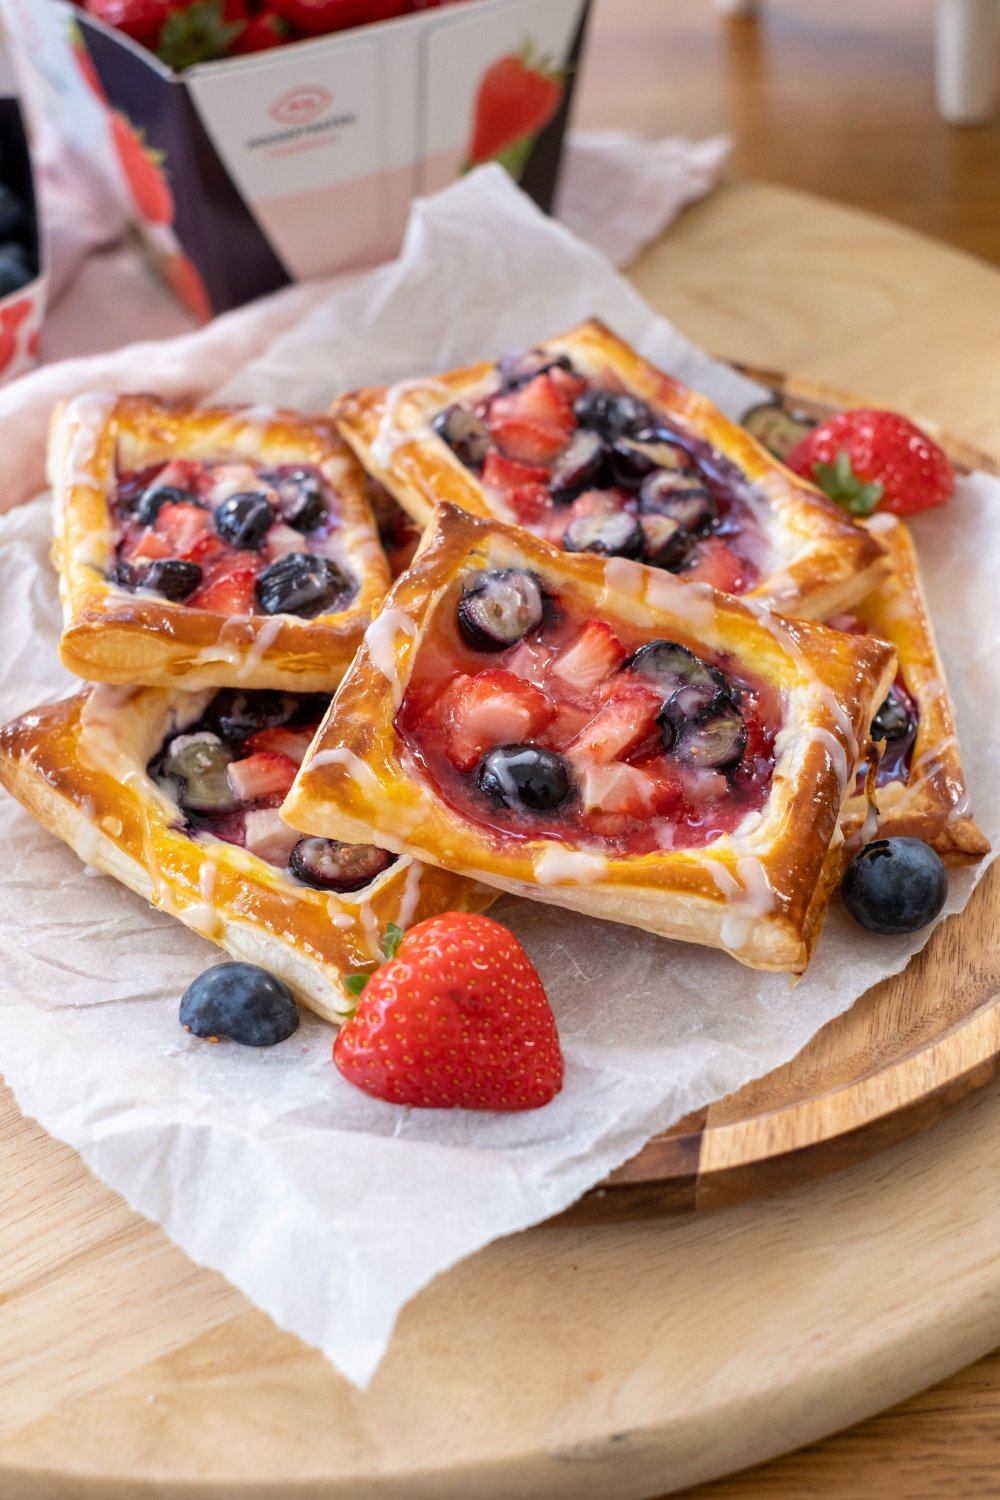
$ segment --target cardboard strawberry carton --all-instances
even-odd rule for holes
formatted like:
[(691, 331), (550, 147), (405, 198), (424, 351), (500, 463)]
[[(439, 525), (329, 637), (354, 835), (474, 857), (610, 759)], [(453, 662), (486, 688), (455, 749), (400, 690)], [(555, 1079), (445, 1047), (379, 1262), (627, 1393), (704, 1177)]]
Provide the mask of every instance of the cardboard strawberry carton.
[[(83, 151), (118, 197), (163, 277), (196, 316), (207, 317), (288, 283), (386, 259), (398, 250), (412, 197), (439, 189), (474, 164), (500, 160), (543, 208), (551, 204), (590, 0), (457, 0), (334, 33), (176, 70), (125, 32), (58, 0), (0, 0), (20, 70), (29, 76), (27, 94), (71, 151)], [(190, 0), (173, 0), (181, 6), (159, 27), (159, 52), (183, 61), (192, 20)], [(260, 9), (243, 20), (225, 20), (247, 0), (208, 0), (200, 15), (244, 34), (272, 14)], [(346, 0), (281, 0), (302, 30), (317, 13)], [(350, 0), (358, 17), (372, 13), (372, 0)]]
[(6, 68), (0, 35), (0, 383), (24, 372), (34, 361), (45, 308), (45, 278), (42, 261), (43, 251), (26, 134), (18, 101), (14, 95), (13, 80)]

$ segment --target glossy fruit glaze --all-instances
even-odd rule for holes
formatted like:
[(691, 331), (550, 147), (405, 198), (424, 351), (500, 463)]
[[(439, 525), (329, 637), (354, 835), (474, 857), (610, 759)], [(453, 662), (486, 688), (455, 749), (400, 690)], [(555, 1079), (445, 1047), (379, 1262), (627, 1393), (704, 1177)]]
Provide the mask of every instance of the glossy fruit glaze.
[[(692, 664), (691, 674), (711, 676), (710, 702), (693, 701), (691, 721), (685, 722), (685, 697), (678, 702), (632, 658), (652, 637), (605, 621), (581, 618), (546, 590), (541, 621), (509, 646), (474, 644), (458, 616), (468, 614), (469, 585), (444, 602), (421, 644), (397, 722), (413, 774), (425, 776), (460, 815), (493, 833), (499, 841), (549, 837), (609, 854), (630, 855), (702, 845), (736, 828), (747, 815), (763, 807), (771, 785), (782, 706), (780, 691), (751, 677), (724, 658), (707, 658), (666, 642)], [(737, 724), (738, 742), (716, 753), (717, 769), (691, 760), (687, 731), (722, 713), (716, 724)], [(528, 807), (512, 789), (528, 768)]]
[(531, 351), (499, 361), (496, 384), (480, 398), (448, 407), (433, 420), (434, 430), (478, 477), (500, 517), (524, 526), (565, 549), (631, 557), (736, 594), (752, 588), (769, 568), (769, 548), (761, 521), (762, 499), (740, 470), (708, 443), (684, 431), (666, 415), (628, 393), (611, 373), (595, 378), (582, 375), (567, 358)]
[[(919, 727), (919, 708), (906, 686), (902, 674), (898, 673), (886, 698), (875, 714), (871, 728), (872, 742), (885, 741), (885, 747), (880, 760), (876, 780), (877, 787), (893, 782), (906, 783), (909, 779), (914, 747)], [(825, 623), (854, 635), (867, 633), (865, 623), (854, 615), (838, 614)], [(863, 765), (858, 774), (857, 791), (864, 787), (865, 769)]]
[(285, 613), (308, 617), (345, 608), (358, 587), (342, 544), (340, 515), (335, 493), (317, 469), (309, 466), (256, 467), (244, 462), (208, 464), (180, 458), (167, 463), (119, 473), (112, 510), (118, 533), (110, 581), (121, 590), (161, 596), (200, 609), (226, 614)]
[(148, 764), (148, 773), (177, 805), (181, 826), (192, 835), (241, 846), (302, 884), (333, 891), (357, 890), (372, 881), (395, 861), (393, 855), (369, 845), (343, 845), (331, 840), (306, 838), (282, 821), (278, 812), (330, 701), (325, 695), (296, 695), (276, 691), (223, 689), (214, 696), (196, 722), (168, 735)]

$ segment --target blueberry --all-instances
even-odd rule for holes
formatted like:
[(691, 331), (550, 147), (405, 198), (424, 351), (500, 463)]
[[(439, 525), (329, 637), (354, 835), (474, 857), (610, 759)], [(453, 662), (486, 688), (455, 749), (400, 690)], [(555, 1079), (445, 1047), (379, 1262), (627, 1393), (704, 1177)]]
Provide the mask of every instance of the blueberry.
[(849, 863), (841, 882), (841, 894), (848, 913), (863, 927), (882, 934), (900, 934), (914, 932), (927, 925), (940, 913), (947, 895), (947, 873), (939, 856), (928, 844), (914, 838), (896, 837), (875, 840), (862, 848)]
[(475, 575), (472, 582), (464, 585), (457, 613), (459, 632), (468, 644), (480, 651), (502, 651), (513, 645), (538, 628), (543, 619), (543, 598), (541, 588), (535, 576), (523, 569), (483, 570)]
[(549, 483), (553, 499), (557, 501), (568, 500), (585, 489), (600, 485), (606, 470), (609, 456), (607, 446), (597, 433), (586, 429), (579, 429), (555, 461), (550, 474)]
[(284, 982), (257, 965), (241, 962), (226, 962), (206, 971), (189, 985), (181, 999), (179, 1020), (185, 1030), (201, 1037), (226, 1037), (243, 1045), (259, 1047), (273, 1045), (290, 1037), (299, 1026), (298, 1008), (290, 990)]
[(459, 404), (453, 404), (436, 415), (431, 424), (433, 429), (464, 464), (473, 468), (479, 468), (484, 462), (491, 445), (491, 439), (484, 422), (475, 412)]
[(603, 556), (619, 556), (636, 559), (642, 556), (644, 545), (643, 533), (637, 518), (629, 512), (623, 510), (609, 514), (583, 515), (572, 519), (563, 534), (562, 545), (565, 550), (573, 552), (593, 552)]
[(120, 559), (113, 564), (108, 573), (108, 581), (118, 587), (130, 591), (135, 591), (139, 586), (141, 579), (141, 574), (130, 562)]
[(290, 872), (305, 884), (315, 888), (343, 893), (356, 891), (371, 883), (394, 863), (397, 856), (376, 846), (363, 844), (354, 845), (320, 837), (303, 837), (293, 847), (289, 861)]
[(175, 486), (166, 485), (160, 486), (154, 484), (140, 496), (135, 509), (135, 518), (140, 524), (149, 526), (154, 524), (163, 506), (167, 504), (192, 504), (204, 508), (198, 495), (191, 491)]
[(671, 696), (682, 686), (700, 686), (708, 689), (713, 693), (729, 694), (728, 684), (722, 673), (679, 643), (663, 639), (648, 642), (637, 650), (625, 664), (623, 669), (631, 670), (652, 682), (663, 694), (665, 700)]
[(639, 489), (639, 506), (642, 513), (669, 516), (692, 533), (702, 534), (711, 529), (717, 517), (717, 510), (712, 496), (696, 477), (669, 469), (661, 469), (647, 476)]
[(214, 516), (215, 529), (222, 538), (240, 550), (258, 550), (274, 520), (274, 511), (266, 495), (259, 491), (233, 493), (219, 505)]
[(643, 558), (648, 564), (671, 571), (678, 571), (688, 562), (697, 541), (690, 531), (669, 515), (649, 514), (639, 518), (644, 539)]
[(574, 414), (580, 426), (594, 430), (607, 439), (613, 439), (619, 436), (635, 436), (651, 427), (653, 423), (652, 413), (645, 403), (627, 394), (615, 394), (592, 387), (577, 397), (574, 403)]
[(188, 599), (200, 586), (203, 578), (202, 568), (196, 563), (180, 559), (169, 558), (154, 560), (140, 577), (139, 586), (146, 591), (157, 593), (174, 603)]
[(327, 518), (328, 510), (324, 483), (318, 474), (307, 469), (295, 469), (278, 477), (275, 481), (275, 488), (280, 502), (282, 517), (286, 524), (304, 534), (313, 531)]
[(327, 558), (304, 552), (292, 552), (284, 555), (268, 566), (257, 578), (255, 588), (257, 602), (263, 613), (270, 615), (285, 613), (310, 618), (331, 610), (332, 606), (343, 608), (346, 596), (352, 589), (351, 582), (340, 568)]
[(566, 761), (556, 752), (526, 744), (506, 744), (491, 749), (480, 761), (477, 777), (478, 787), (491, 799), (509, 808), (539, 812), (551, 810), (565, 801), (570, 792), (572, 783)]
[(697, 769), (723, 771), (732, 769), (742, 758), (746, 747), (747, 731), (742, 715), (727, 693), (704, 685), (687, 684), (678, 688), (668, 701), (660, 716), (661, 734), (665, 750), (671, 751), (677, 759)]
[(575, 374), (570, 358), (564, 354), (553, 356), (540, 349), (531, 350), (505, 354), (499, 361), (497, 367), (505, 390), (512, 390), (528, 382), (537, 376), (557, 368)]
[(612, 466), (615, 480), (629, 489), (636, 489), (644, 479), (656, 472), (664, 471), (678, 475), (691, 475), (692, 466), (687, 454), (678, 446), (662, 441), (642, 441), (618, 435), (612, 443)]
[(243, 690), (228, 688), (220, 691), (213, 700), (204, 718), (213, 725), (223, 739), (239, 746), (248, 736), (265, 729), (279, 727), (289, 723), (297, 713), (299, 702), (293, 695), (273, 690)]
[(30, 227), (30, 219), (28, 210), (25, 204), (10, 187), (0, 183), (0, 243), (22, 239), (27, 235)]
[(236, 811), (243, 805), (229, 782), (227, 772), (234, 755), (212, 732), (202, 731), (177, 736), (168, 745), (160, 762), (159, 773), (178, 783), (177, 800), (180, 807), (186, 812), (204, 815)]
[(0, 297), (4, 297), (19, 290), (30, 282), (35, 277), (35, 270), (27, 251), (20, 244), (12, 243), (0, 244)]
[(909, 709), (895, 689), (890, 687), (889, 692), (873, 718), (871, 725), (871, 737), (874, 741), (885, 740), (891, 742), (902, 739), (912, 733), (915, 727), (913, 717)]

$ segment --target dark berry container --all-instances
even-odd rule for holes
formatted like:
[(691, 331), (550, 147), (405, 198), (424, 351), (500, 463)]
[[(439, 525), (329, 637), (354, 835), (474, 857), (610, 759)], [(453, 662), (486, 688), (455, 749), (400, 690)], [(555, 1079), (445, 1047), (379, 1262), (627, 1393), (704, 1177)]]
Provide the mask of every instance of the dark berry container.
[(25, 372), (34, 362), (45, 306), (45, 277), (42, 259), (43, 249), (25, 127), (12, 82), (5, 77), (3, 58), (0, 54), (0, 383)]

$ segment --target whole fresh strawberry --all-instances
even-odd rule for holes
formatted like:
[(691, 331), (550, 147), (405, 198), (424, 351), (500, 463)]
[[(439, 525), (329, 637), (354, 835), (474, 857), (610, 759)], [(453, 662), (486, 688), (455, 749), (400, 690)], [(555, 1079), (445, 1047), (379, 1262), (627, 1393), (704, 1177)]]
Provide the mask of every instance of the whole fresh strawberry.
[(820, 423), (791, 449), (786, 462), (793, 471), (811, 480), (854, 516), (867, 516), (877, 509), (905, 516), (945, 503), (954, 490), (954, 474), (946, 454), (919, 427), (898, 414), (878, 409), (860, 409), (838, 414)]
[(555, 1021), (539, 977), (519, 942), (510, 932), (484, 915), (450, 912), (423, 921), (406, 934), (392, 924), (387, 935), (388, 960), (369, 977), (350, 976), (347, 987), (362, 996), (355, 1014), (340, 1028), (334, 1047), (334, 1061), (344, 1077), (368, 1094), (400, 1105), (515, 1111), (544, 1106), (561, 1090), (564, 1067)]
[(84, 8), (91, 15), (131, 37), (138, 42), (151, 48), (155, 47), (162, 25), (175, 0), (84, 0)]
[(234, 55), (243, 55), (270, 49), (284, 44), (289, 38), (290, 33), (287, 22), (274, 10), (269, 9), (260, 12), (249, 19), (230, 47), (230, 53)]
[(520, 176), (537, 134), (555, 115), (563, 98), (564, 75), (544, 58), (535, 58), (530, 40), (520, 52), (499, 57), (487, 70), (479, 83), (474, 110), (472, 138), (465, 157), (469, 167), (491, 160), (499, 160), (515, 178)]

